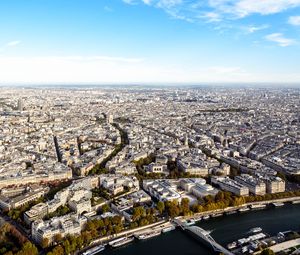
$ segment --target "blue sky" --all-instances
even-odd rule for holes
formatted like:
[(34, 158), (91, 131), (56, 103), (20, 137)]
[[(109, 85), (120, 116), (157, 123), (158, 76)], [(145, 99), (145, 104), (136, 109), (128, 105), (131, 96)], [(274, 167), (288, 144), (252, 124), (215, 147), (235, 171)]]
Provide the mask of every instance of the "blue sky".
[(300, 0), (0, 0), (0, 82), (33, 82), (50, 83), (55, 82), (146, 83), (251, 82), (300, 82)]

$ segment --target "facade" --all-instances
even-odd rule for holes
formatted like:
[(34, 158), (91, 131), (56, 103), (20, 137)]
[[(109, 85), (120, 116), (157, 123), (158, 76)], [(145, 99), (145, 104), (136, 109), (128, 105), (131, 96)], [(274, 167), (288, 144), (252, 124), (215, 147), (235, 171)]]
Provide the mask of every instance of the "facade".
[(185, 160), (181, 159), (177, 161), (177, 163), (178, 169), (184, 172), (196, 175), (205, 176), (209, 175), (208, 174), (208, 169), (206, 165), (202, 162), (201, 161), (197, 162), (192, 162), (188, 160)]
[(218, 186), (223, 190), (231, 192), (236, 195), (241, 196), (248, 196), (249, 194), (249, 188), (243, 185), (238, 182), (233, 180), (228, 177), (213, 177), (211, 180), (212, 184), (214, 184)]
[(250, 192), (255, 195), (265, 195), (266, 193), (266, 184), (262, 181), (250, 175), (246, 174), (242, 174), (241, 176), (236, 176), (234, 180), (247, 187), (248, 187)]
[(180, 179), (180, 187), (186, 191), (186, 192), (190, 193), (196, 197), (199, 198), (199, 197), (203, 197), (209, 195), (215, 196), (218, 192), (218, 190), (210, 185), (208, 184), (206, 184), (206, 180), (201, 178), (182, 178), (184, 179)]
[(285, 181), (283, 179), (273, 176), (275, 177), (269, 177), (265, 180), (266, 184), (266, 188), (267, 192), (272, 194), (275, 193), (284, 192), (285, 190)]
[(32, 225), (32, 237), (37, 243), (41, 244), (44, 239), (48, 239), (51, 245), (55, 240), (55, 236), (59, 234), (63, 238), (68, 235), (79, 235), (81, 232), (87, 221), (86, 217), (75, 215), (77, 214), (69, 214), (67, 215), (53, 218), (47, 221), (39, 220), (35, 221)]
[(146, 167), (145, 168), (146, 172), (149, 173), (163, 173), (167, 171), (167, 165), (156, 163), (154, 163), (154, 162), (150, 164)]
[(43, 196), (49, 191), (49, 188), (47, 187), (44, 188), (42, 187), (38, 188), (36, 188), (28, 192), (24, 192), (24, 193), (17, 196), (11, 197), (3, 195), (0, 195), (0, 208), (2, 208), (4, 210), (8, 210), (17, 208), (22, 206)]
[(143, 188), (153, 197), (161, 201), (169, 201), (173, 200), (178, 199), (182, 196), (177, 192), (177, 186), (172, 184), (167, 180), (143, 180)]
[(25, 175), (11, 176), (4, 176), (0, 177), (0, 188), (2, 188), (10, 186), (18, 186), (37, 183), (44, 183), (59, 180), (59, 181), (69, 179), (73, 178), (72, 177), (72, 170), (69, 168), (65, 168), (64, 170), (60, 171), (55, 171), (47, 173), (47, 174), (43, 173), (39, 174), (40, 173), (34, 173)]

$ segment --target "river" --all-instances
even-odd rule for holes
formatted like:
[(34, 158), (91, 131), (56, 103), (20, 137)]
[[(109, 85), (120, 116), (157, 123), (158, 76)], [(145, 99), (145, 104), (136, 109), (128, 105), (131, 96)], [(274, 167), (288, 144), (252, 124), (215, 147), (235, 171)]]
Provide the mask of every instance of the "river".
[[(262, 227), (263, 231), (273, 235), (280, 231), (293, 230), (300, 230), (300, 205), (294, 205), (288, 204), (279, 208), (272, 208), (251, 212), (240, 213), (216, 218), (205, 221), (201, 221), (197, 225), (207, 230), (212, 230), (211, 236), (218, 242), (223, 245), (241, 238), (250, 228), (257, 227)], [(209, 255), (214, 253), (208, 249), (202, 246), (202, 244), (194, 239), (186, 233), (179, 229), (144, 241), (136, 241), (124, 247), (116, 249), (106, 248), (108, 249), (98, 254), (111, 255)]]

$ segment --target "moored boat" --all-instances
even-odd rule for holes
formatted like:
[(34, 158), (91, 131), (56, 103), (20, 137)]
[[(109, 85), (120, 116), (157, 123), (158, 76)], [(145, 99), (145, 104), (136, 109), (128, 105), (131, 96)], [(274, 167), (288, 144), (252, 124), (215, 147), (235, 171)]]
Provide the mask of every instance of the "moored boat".
[(275, 202), (271, 204), (275, 207), (279, 207), (284, 206), (284, 203), (279, 202), (275, 203)]
[(211, 217), (214, 218), (223, 216), (223, 214), (221, 213), (215, 213), (217, 214), (212, 214)]
[(186, 225), (189, 226), (194, 225), (196, 223), (194, 219), (189, 219), (187, 220), (186, 221)]
[(237, 213), (237, 211), (235, 210), (231, 211), (229, 211), (224, 214), (228, 215), (231, 215)]
[(175, 226), (173, 225), (171, 225), (171, 226), (163, 228), (162, 231), (164, 233), (171, 232), (169, 231), (175, 230)]
[(256, 205), (252, 205), (250, 206), (251, 210), (256, 210), (265, 209), (266, 207), (266, 205), (264, 204), (258, 204)]
[(241, 213), (246, 212), (250, 210), (248, 207), (242, 207), (244, 208), (240, 208), (238, 211)]
[(249, 231), (249, 233), (257, 233), (262, 232), (262, 228), (260, 227), (253, 227), (255, 228), (251, 228)]
[(209, 215), (205, 215), (204, 217), (203, 215), (203, 220), (207, 220), (211, 217)]
[(156, 231), (152, 231), (136, 235), (135, 236), (136, 238), (140, 240), (144, 240), (157, 236), (161, 234), (161, 231), (157, 230)]
[(82, 255), (94, 255), (104, 250), (105, 248), (105, 246), (104, 245), (100, 245), (95, 247), (94, 247), (82, 253)]
[(292, 204), (300, 204), (300, 200), (295, 200), (297, 201), (292, 201)]
[(227, 248), (231, 250), (232, 249), (233, 249), (237, 247), (237, 243), (236, 242), (231, 242), (233, 243), (229, 243), (227, 246)]
[(109, 243), (110, 246), (114, 248), (116, 248), (122, 246), (131, 242), (134, 241), (134, 237), (123, 237), (118, 239), (117, 239), (110, 242)]

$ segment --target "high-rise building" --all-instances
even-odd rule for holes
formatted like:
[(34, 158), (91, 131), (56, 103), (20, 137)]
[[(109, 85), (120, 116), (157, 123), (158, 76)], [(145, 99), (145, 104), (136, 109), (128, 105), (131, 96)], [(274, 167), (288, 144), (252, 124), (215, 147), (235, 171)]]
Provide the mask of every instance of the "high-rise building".
[(18, 100), (18, 111), (23, 111), (24, 108), (23, 101), (21, 98)]
[(113, 124), (114, 118), (113, 120), (113, 115), (111, 114), (107, 114), (107, 123), (111, 124), (112, 122)]

